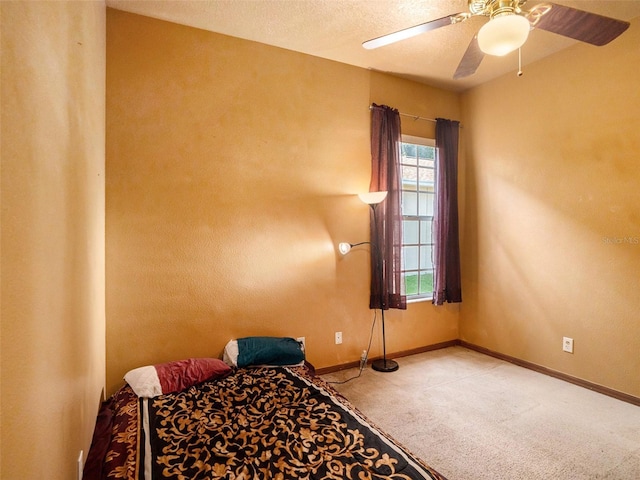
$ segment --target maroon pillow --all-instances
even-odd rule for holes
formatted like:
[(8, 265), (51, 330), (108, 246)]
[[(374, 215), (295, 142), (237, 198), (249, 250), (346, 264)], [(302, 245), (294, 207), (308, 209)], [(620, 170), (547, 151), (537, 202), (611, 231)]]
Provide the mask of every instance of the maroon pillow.
[(231, 368), (221, 360), (214, 358), (192, 358), (190, 359), (176, 361), (155, 365), (163, 394), (177, 392), (211, 379), (224, 377), (231, 372)]

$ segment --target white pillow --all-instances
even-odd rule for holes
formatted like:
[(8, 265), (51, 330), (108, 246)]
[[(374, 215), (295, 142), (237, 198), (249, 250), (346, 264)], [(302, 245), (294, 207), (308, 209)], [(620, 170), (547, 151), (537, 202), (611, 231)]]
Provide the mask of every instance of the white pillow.
[(237, 360), (239, 353), (238, 344), (237, 340), (232, 340), (227, 343), (224, 349), (223, 356), (223, 361), (229, 365), (233, 367), (237, 367)]
[(153, 366), (143, 366), (130, 371), (124, 376), (124, 380), (130, 385), (138, 397), (152, 398), (157, 396), (162, 395), (162, 389), (156, 368)]

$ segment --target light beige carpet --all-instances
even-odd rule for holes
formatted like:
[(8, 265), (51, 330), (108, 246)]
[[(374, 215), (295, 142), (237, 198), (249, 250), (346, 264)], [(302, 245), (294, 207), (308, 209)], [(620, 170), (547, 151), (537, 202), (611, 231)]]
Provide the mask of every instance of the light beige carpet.
[[(391, 373), (374, 372), (368, 365), (359, 378), (333, 386), (374, 422), (450, 480), (500, 479), (511, 480), (557, 479), (578, 480), (587, 479), (640, 480), (640, 408), (569, 383), (460, 347), (453, 347), (397, 359), (401, 369)], [(358, 374), (357, 368), (322, 376), (327, 381), (340, 381)]]

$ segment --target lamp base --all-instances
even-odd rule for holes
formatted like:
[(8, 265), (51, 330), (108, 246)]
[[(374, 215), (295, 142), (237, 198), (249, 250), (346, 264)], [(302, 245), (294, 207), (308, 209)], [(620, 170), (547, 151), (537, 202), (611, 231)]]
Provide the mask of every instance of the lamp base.
[(393, 360), (385, 359), (377, 359), (372, 362), (371, 366), (373, 370), (383, 372), (391, 372), (395, 371), (399, 369), (398, 363)]

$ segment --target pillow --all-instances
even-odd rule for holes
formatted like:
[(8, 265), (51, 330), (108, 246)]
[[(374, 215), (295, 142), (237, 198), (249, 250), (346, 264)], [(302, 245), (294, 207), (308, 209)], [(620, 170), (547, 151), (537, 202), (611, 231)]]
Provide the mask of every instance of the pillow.
[(232, 340), (227, 343), (224, 349), (223, 354), (223, 359), (225, 363), (233, 367), (237, 367), (237, 361), (239, 352), (238, 351), (238, 340)]
[(293, 338), (285, 337), (246, 337), (230, 341), (225, 348), (223, 357), (227, 363), (236, 367), (259, 366), (275, 366), (298, 365), (304, 363), (304, 352), (300, 343)]
[(140, 367), (127, 372), (124, 378), (138, 396), (150, 398), (165, 394), (181, 391), (210, 379), (221, 378), (229, 374), (232, 370), (226, 363), (221, 360), (213, 358), (193, 358), (149, 366)]

